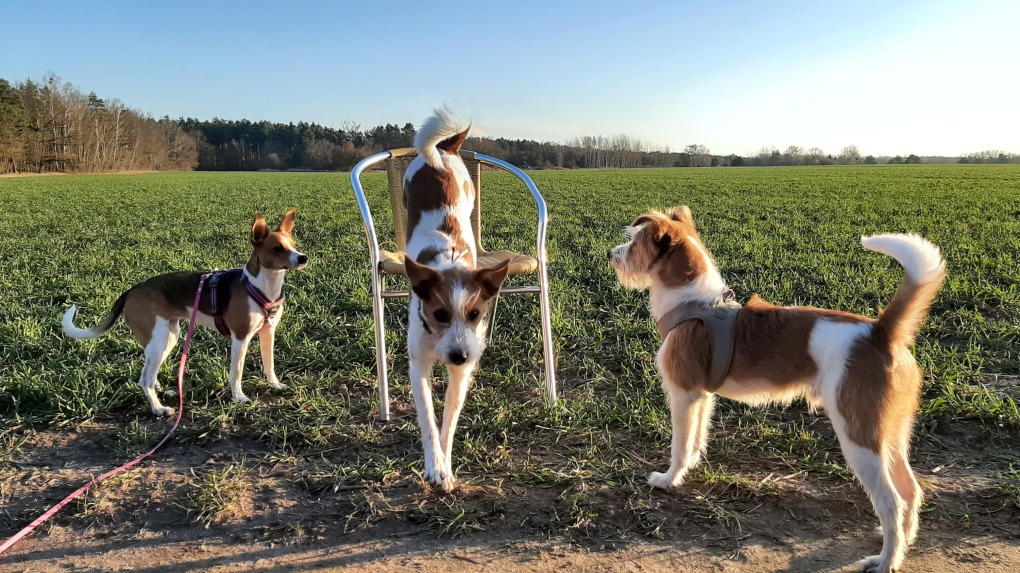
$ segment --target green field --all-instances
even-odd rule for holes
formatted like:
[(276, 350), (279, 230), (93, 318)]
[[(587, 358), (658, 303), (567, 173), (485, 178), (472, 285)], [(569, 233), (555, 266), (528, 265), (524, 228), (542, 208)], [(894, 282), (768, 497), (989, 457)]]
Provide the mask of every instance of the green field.
[[(248, 259), (246, 235), (255, 209), (275, 224), (289, 206), (298, 208), (295, 235), (312, 264), (288, 278), (288, 310), (277, 336), (277, 370), (289, 391), (270, 391), (253, 352), (248, 355), (244, 387), (253, 404), (233, 405), (226, 385), (228, 346), (214, 331), (200, 330), (192, 349), (185, 392), (186, 417), (172, 447), (152, 467), (164, 470), (166, 504), (154, 512), (170, 523), (185, 521), (225, 528), (240, 518), (266, 521), (257, 508), (240, 512), (243, 499), (291, 499), (304, 508), (279, 517), (275, 535), (297, 538), (316, 527), (368, 530), (393, 520), (456, 535), (512, 523), (545, 535), (680, 535), (687, 520), (703, 521), (728, 532), (755, 518), (751, 506), (780, 507), (784, 498), (838, 486), (849, 500), (865, 509), (868, 502), (845, 469), (827, 419), (808, 413), (803, 403), (762, 411), (722, 401), (706, 461), (690, 479), (690, 490), (673, 499), (645, 487), (645, 474), (668, 466), (669, 416), (652, 360), (659, 345), (643, 294), (619, 287), (604, 254), (624, 239), (620, 229), (647, 208), (690, 204), (704, 240), (740, 300), (756, 293), (775, 303), (825, 306), (874, 316), (904, 276), (895, 261), (860, 248), (860, 234), (916, 231), (940, 246), (950, 273), (915, 349), (926, 376), (914, 459), (929, 498), (921, 526), (1008, 528), (1015, 538), (1020, 504), (1020, 463), (1015, 464), (1020, 398), (1020, 166), (884, 166), (544, 172), (532, 173), (550, 208), (550, 274), (561, 403), (554, 411), (543, 407), (537, 301), (529, 297), (506, 297), (500, 302), (495, 335), (467, 401), (455, 444), (454, 465), (465, 488), (452, 496), (423, 496), (422, 455), (406, 374), (403, 302), (387, 305), (395, 422), (376, 423), (374, 357), (366, 241), (346, 174), (198, 173), (0, 179), (0, 372), (0, 506), (0, 539), (82, 481), (158, 440), (169, 423), (153, 418), (136, 384), (142, 353), (123, 324), (99, 341), (75, 342), (60, 333), (60, 314), (74, 302), (80, 327), (98, 323), (119, 294), (139, 280), (167, 271), (237, 267)], [(483, 234), (486, 248), (532, 249), (535, 209), (527, 192), (508, 176), (486, 172), (483, 179)], [(83, 502), (60, 517), (61, 523), (105, 526), (138, 516), (153, 484), (126, 479), (99, 492), (118, 502), (117, 510)], [(78, 449), (80, 473), (52, 483), (44, 467), (59, 449)], [(367, 186), (383, 236), (392, 239), (382, 174), (371, 174)], [(849, 520), (864, 531), (877, 523), (866, 509)], [(173, 386), (176, 352), (160, 374), (164, 387)], [(171, 458), (200, 450), (209, 454), (176, 466)], [(961, 492), (949, 487), (966, 476), (982, 478)], [(981, 499), (981, 511), (963, 509), (970, 498)], [(524, 501), (508, 503), (503, 492), (515, 491)], [(797, 475), (779, 483), (771, 475)]]

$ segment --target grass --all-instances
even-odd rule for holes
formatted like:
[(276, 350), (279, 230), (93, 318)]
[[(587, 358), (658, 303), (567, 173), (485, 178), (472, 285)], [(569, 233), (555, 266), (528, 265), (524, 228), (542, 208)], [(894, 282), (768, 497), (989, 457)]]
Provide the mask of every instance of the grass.
[(220, 469), (211, 469), (200, 475), (193, 471), (194, 479), (182, 505), (194, 522), (202, 524), (206, 528), (213, 524), (236, 520), (244, 516), (244, 501), (251, 488), (245, 474), (244, 461), (238, 464), (229, 464)]
[[(741, 300), (756, 292), (772, 302), (830, 307), (874, 316), (904, 276), (896, 262), (859, 247), (860, 234), (917, 231), (942, 247), (950, 275), (918, 340), (916, 354), (927, 375), (917, 440), (922, 447), (956, 424), (969, 428), (976, 465), (998, 474), (1002, 493), (1015, 501), (1016, 476), (997, 458), (982, 459), (982, 447), (1014, 446), (1020, 415), (1016, 399), (989, 381), (1020, 371), (1020, 167), (950, 165), (546, 172), (532, 174), (549, 203), (552, 304), (562, 404), (552, 411), (543, 406), (537, 303), (530, 297), (508, 296), (500, 302), (495, 337), (483, 360), (458, 429), (453, 462), (467, 492), (452, 498), (421, 497), (423, 465), (402, 347), (407, 315), (401, 302), (387, 305), (394, 423), (377, 424), (372, 323), (365, 239), (346, 174), (197, 173), (1, 179), (0, 254), (0, 419), (0, 464), (32, 454), (34, 433), (72, 430), (84, 422), (109, 425), (103, 451), (126, 456), (159, 439), (166, 425), (152, 420), (136, 382), (141, 366), (141, 351), (123, 325), (101, 340), (77, 342), (60, 334), (60, 315), (69, 304), (79, 304), (79, 325), (98, 324), (122, 290), (151, 275), (178, 270), (240, 266), (248, 257), (245, 234), (256, 209), (275, 223), (288, 207), (298, 208), (297, 239), (312, 265), (288, 278), (288, 310), (277, 337), (277, 372), (290, 389), (274, 392), (265, 385), (255, 351), (247, 359), (244, 386), (253, 404), (232, 404), (226, 384), (228, 348), (214, 331), (199, 330), (190, 357), (185, 390), (186, 420), (174, 443), (208, 450), (233, 441), (288, 468), (286, 494), (299, 499), (334, 498), (346, 529), (366, 528), (392, 516), (443, 534), (465, 534), (509, 513), (537, 529), (601, 536), (616, 521), (600, 506), (609, 499), (638, 531), (661, 536), (663, 520), (643, 480), (647, 472), (668, 464), (669, 418), (653, 363), (657, 342), (645, 295), (620, 288), (605, 260), (607, 250), (624, 239), (620, 230), (646, 208), (690, 204), (705, 242)], [(799, 405), (760, 410), (721, 401), (706, 463), (689, 480), (696, 491), (685, 498), (698, 516), (738, 528), (740, 520), (725, 500), (754, 504), (782, 493), (768, 475), (850, 483), (828, 422)], [(533, 248), (535, 209), (525, 189), (503, 174), (486, 173), (483, 179), (484, 246), (529, 252)], [(185, 500), (192, 519), (207, 526), (239, 502), (220, 493), (259, 487), (257, 464), (241, 465), (236, 455), (202, 470)], [(384, 177), (370, 173), (367, 184), (378, 225), (391, 240)], [(536, 507), (506, 507), (497, 502), (504, 490), (550, 492)], [(165, 388), (174, 386), (176, 352), (159, 375)]]

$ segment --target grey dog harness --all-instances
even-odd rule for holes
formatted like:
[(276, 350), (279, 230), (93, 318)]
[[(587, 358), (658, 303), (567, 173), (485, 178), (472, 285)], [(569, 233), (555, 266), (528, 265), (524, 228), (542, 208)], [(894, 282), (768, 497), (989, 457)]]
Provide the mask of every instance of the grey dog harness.
[[(660, 318), (656, 326), (663, 341), (671, 331), (682, 323), (689, 320), (700, 320), (711, 330), (713, 346), (713, 355), (706, 390), (713, 391), (718, 389), (726, 378), (731, 368), (733, 355), (735, 322), (741, 307), (722, 304), (705, 307), (703, 302), (684, 302)], [(728, 290), (723, 296), (724, 303), (733, 299), (733, 292)]]

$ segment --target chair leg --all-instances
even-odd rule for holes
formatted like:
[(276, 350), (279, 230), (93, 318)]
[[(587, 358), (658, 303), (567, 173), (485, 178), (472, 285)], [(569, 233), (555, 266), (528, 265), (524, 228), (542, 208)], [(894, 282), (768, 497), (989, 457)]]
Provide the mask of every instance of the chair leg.
[(497, 294), (491, 301), (487, 314), (487, 327), (485, 339), (487, 344), (491, 342), (491, 338), (494, 331), (495, 318), (497, 305), (501, 295)]
[(379, 407), (378, 420), (385, 421), (390, 421), (390, 406), (388, 389), (387, 360), (384, 317), (384, 301), (381, 295), (384, 288), (383, 277), (377, 270), (373, 272), (373, 311), (375, 326), (376, 358)]
[(548, 295), (549, 289), (544, 260), (541, 261), (538, 269), (540, 290), (539, 295), (541, 327), (541, 333), (543, 345), (545, 376), (545, 387), (548, 407), (554, 407), (557, 403), (557, 390), (555, 372), (555, 364), (551, 323), (551, 310)]

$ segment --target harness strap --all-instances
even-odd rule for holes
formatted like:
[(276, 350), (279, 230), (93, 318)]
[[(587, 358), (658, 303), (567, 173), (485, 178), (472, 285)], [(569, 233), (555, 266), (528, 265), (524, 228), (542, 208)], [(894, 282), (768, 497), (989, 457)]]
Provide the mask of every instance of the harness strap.
[(281, 294), (275, 301), (271, 300), (249, 280), (246, 274), (242, 274), (241, 281), (248, 296), (260, 306), (263, 312), (265, 321), (260, 330), (268, 327), (275, 323), (276, 316), (285, 299), (285, 291), (281, 287)]
[(657, 329), (663, 341), (671, 331), (682, 323), (691, 320), (699, 320), (707, 326), (712, 333), (713, 353), (706, 390), (714, 391), (722, 385), (731, 370), (734, 345), (734, 326), (741, 307), (722, 305), (714, 305), (707, 308), (699, 302), (687, 302), (679, 305), (658, 320)]
[(211, 309), (211, 313), (213, 317), (216, 328), (223, 336), (230, 337), (230, 331), (222, 315), (222, 311), (219, 307), (219, 303), (217, 286), (222, 275), (233, 271), (222, 271), (213, 273), (208, 282), (210, 287)]
[(221, 306), (217, 287), (221, 279), (238, 275), (247, 295), (260, 306), (264, 315), (264, 323), (258, 330), (267, 328), (274, 324), (279, 310), (285, 299), (285, 293), (281, 291), (281, 296), (275, 301), (270, 300), (263, 292), (250, 281), (242, 269), (231, 269), (213, 273), (208, 280), (210, 291), (211, 313), (217, 330), (224, 336), (230, 337), (231, 332), (223, 317), (229, 299)]

